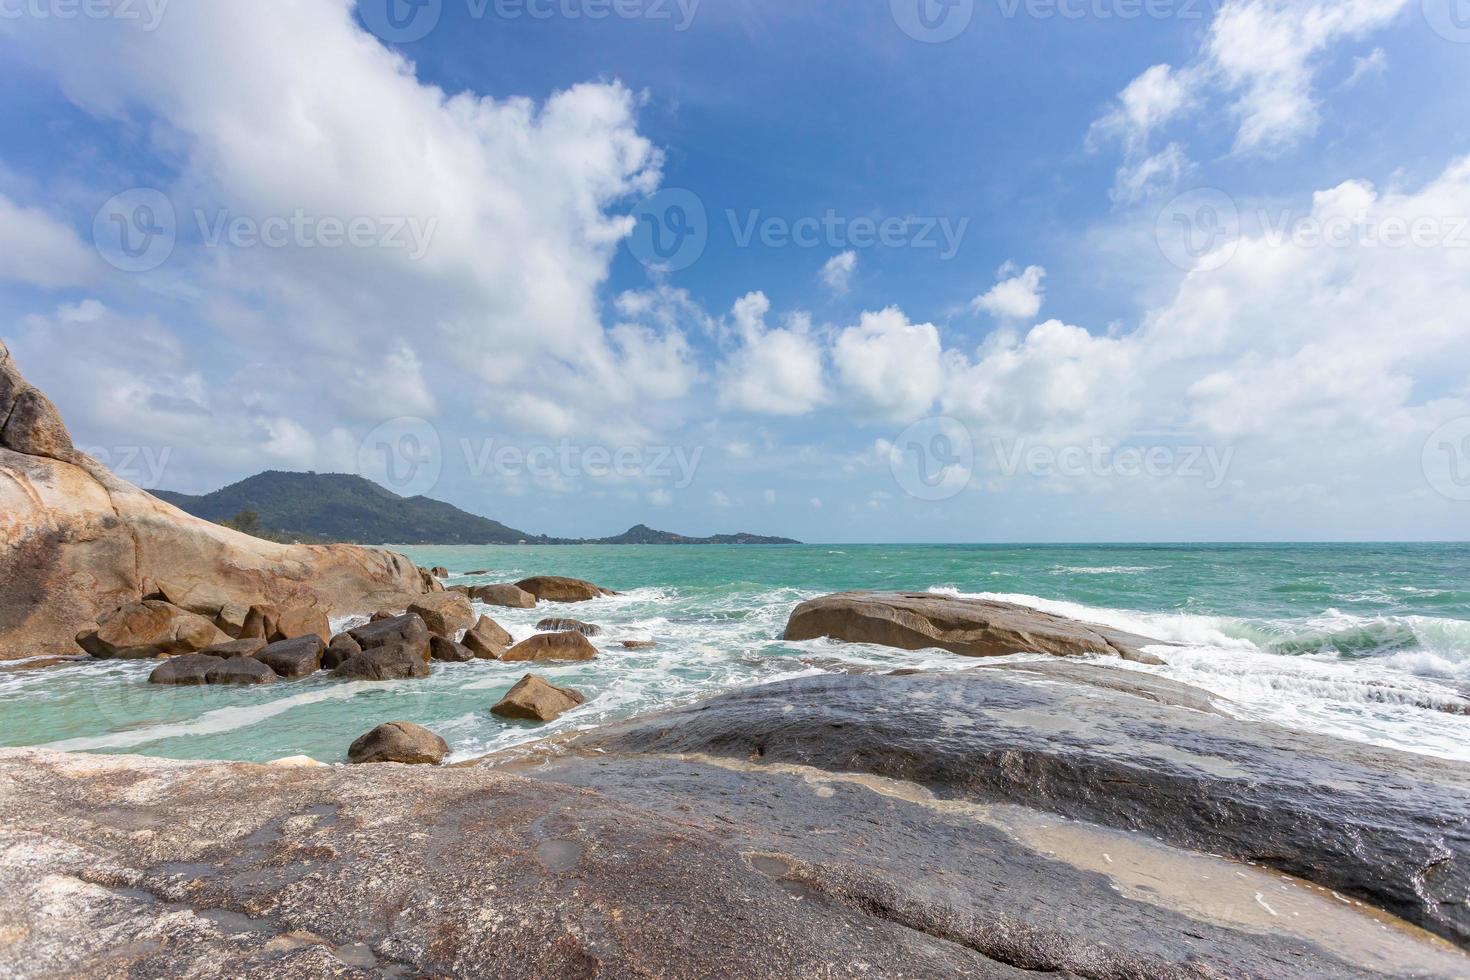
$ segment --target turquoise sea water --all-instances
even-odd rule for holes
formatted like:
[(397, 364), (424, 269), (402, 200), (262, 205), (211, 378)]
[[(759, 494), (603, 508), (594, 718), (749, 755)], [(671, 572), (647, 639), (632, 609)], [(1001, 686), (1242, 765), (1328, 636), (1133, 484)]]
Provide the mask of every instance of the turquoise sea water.
[[(526, 670), (525, 665), (436, 664), (431, 679), (376, 685), (316, 678), (251, 689), (157, 687), (145, 683), (152, 663), (113, 663), (24, 672), (0, 671), (0, 743), (180, 757), (264, 760), (301, 754), (338, 762), (355, 736), (386, 720), (412, 720), (442, 733), (462, 759), (560, 732), (681, 703), (743, 685), (828, 670), (912, 666), (962, 670), (974, 662), (940, 652), (912, 653), (823, 641), (787, 643), (779, 639), (788, 613), (802, 599), (843, 589), (907, 589), (999, 597), (1153, 636), (1172, 645), (1159, 651), (1169, 665), (1150, 669), (1228, 697), (1236, 714), (1434, 755), (1470, 759), (1470, 717), (1464, 713), (1470, 686), (1470, 544), (1432, 545), (1059, 546), (513, 547), (399, 548), (421, 565), (489, 573), (450, 582), (511, 581), (537, 573), (586, 577), (625, 594), (584, 604), (523, 610), (484, 609), (521, 639), (543, 615), (569, 615), (603, 625), (597, 662), (538, 667), (536, 672), (587, 693), (590, 702), (548, 727), (500, 722), (487, 711)], [(621, 639), (653, 639), (653, 650), (625, 651)]]

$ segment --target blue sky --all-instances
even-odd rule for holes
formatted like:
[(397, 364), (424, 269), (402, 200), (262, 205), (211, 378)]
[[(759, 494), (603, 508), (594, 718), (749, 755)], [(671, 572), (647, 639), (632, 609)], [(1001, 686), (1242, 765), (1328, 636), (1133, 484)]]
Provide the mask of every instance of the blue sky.
[[(424, 492), (534, 532), (605, 535), (640, 521), (693, 534), (745, 529), (818, 540), (1168, 540), (1464, 538), (1470, 520), (1470, 124), (1470, 35), (1451, 0), (966, 2), (883, 0), (805, 3), (621, 0), (624, 15), (592, 20), (575, 0), (533, 5), (456, 0), (398, 10), (414, 39), (384, 29), (387, 0), (291, 0), (271, 7), (140, 2), (68, 17), (66, 0), (24, 0), (0, 9), (0, 335), (67, 416), (78, 442), (142, 485), (201, 492), (267, 468), (362, 472), (401, 492)], [(672, 269), (646, 247), (656, 225), (670, 242), (680, 213), (694, 233)], [(952, 39), (937, 43), (906, 31), (922, 7)], [(806, 245), (784, 239), (805, 220), (818, 230)]]

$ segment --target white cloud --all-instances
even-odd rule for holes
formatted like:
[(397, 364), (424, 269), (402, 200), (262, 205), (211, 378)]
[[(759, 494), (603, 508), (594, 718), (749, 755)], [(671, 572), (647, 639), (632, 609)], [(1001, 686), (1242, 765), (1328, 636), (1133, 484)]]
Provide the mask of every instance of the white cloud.
[(1343, 82), (1344, 87), (1351, 87), (1371, 76), (1385, 74), (1389, 66), (1388, 56), (1382, 47), (1375, 49), (1366, 56), (1359, 56), (1354, 59), (1352, 71), (1347, 79)]
[(833, 257), (825, 264), (821, 272), (822, 281), (834, 294), (843, 295), (850, 291), (851, 283), (857, 265), (857, 255), (855, 251), (848, 250)]
[(938, 395), (942, 385), (944, 372), (938, 330), (931, 324), (912, 324), (897, 306), (882, 311), (863, 313), (858, 325), (843, 330), (837, 339), (832, 355), (839, 384), (860, 415), (890, 419), (916, 418), (926, 413)]
[(68, 226), (39, 209), (23, 207), (0, 193), (0, 279), (20, 282), (45, 288), (86, 285), (98, 278), (100, 261), (96, 252), (86, 246)]
[(665, 507), (670, 505), (673, 500), (673, 495), (668, 489), (656, 489), (649, 492), (648, 496), (648, 500), (651, 505), (658, 507)]
[(709, 494), (709, 502), (711, 506), (722, 509), (730, 507), (732, 502), (730, 495), (724, 491), (716, 490)]
[(754, 292), (738, 300), (733, 309), (733, 333), (739, 344), (720, 369), (720, 402), (723, 407), (764, 414), (790, 416), (806, 414), (827, 400), (821, 351), (808, 320), (802, 314), (790, 317), (786, 328), (768, 328), (764, 320), (770, 309), (770, 302), (763, 293)]
[(1042, 281), (1047, 273), (1041, 266), (1030, 266), (1011, 278), (1003, 278), (1013, 271), (1009, 264), (1000, 271), (1001, 280), (987, 292), (972, 300), (971, 307), (977, 312), (984, 311), (1001, 320), (1028, 320), (1037, 316), (1041, 308), (1044, 296)]

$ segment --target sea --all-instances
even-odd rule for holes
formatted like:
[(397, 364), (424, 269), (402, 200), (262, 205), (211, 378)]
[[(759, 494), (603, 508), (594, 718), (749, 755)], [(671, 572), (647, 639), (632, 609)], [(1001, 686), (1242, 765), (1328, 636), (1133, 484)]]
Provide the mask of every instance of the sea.
[[(1229, 714), (1430, 756), (1470, 760), (1470, 544), (1253, 544), (1241, 545), (1053, 546), (936, 545), (396, 547), (421, 565), (450, 568), (449, 584), (493, 583), (550, 573), (588, 579), (621, 593), (588, 603), (523, 610), (480, 607), (520, 640), (546, 615), (570, 616), (602, 626), (597, 661), (534, 665), (535, 673), (585, 693), (588, 703), (546, 726), (502, 721), (488, 711), (527, 670), (526, 664), (434, 664), (431, 678), (382, 684), (338, 681), (323, 673), (301, 681), (246, 688), (153, 686), (146, 682), (153, 662), (112, 662), (27, 671), (0, 668), (0, 745), (183, 758), (264, 761), (303, 755), (328, 763), (343, 761), (353, 739), (384, 721), (411, 720), (443, 735), (456, 762), (600, 723), (677, 706), (741, 687), (823, 673), (898, 669), (964, 670), (975, 661), (940, 651), (909, 652), (823, 640), (786, 643), (781, 634), (792, 608), (805, 599), (844, 589), (907, 590), (1005, 600), (1157, 638), (1164, 667), (1105, 661), (1116, 668), (1159, 674), (1210, 691)], [(622, 640), (652, 640), (651, 650), (624, 650)]]

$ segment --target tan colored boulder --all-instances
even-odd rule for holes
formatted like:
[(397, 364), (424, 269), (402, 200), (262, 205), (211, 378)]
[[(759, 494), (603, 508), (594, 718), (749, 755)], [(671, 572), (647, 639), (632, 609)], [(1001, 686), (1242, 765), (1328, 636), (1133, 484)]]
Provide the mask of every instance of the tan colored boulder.
[(492, 714), (508, 719), (547, 722), (553, 721), (569, 710), (586, 702), (585, 696), (575, 690), (554, 685), (532, 674), (526, 674), (491, 710)]
[(94, 460), (73, 450), (56, 410), (21, 377), (7, 348), (0, 345), (0, 507), (0, 659), (20, 659), (70, 650), (78, 634), (121, 605), (139, 602), (163, 580), (187, 591), (202, 583), (235, 604), (272, 603), (282, 608), (313, 607), (333, 616), (361, 613), (388, 603), (391, 597), (427, 592), (414, 564), (399, 554), (363, 547), (283, 545), (258, 539), (188, 515), (123, 481)]
[(312, 636), (319, 637), (324, 645), (333, 638), (328, 617), (318, 609), (305, 607), (284, 608), (280, 613), (273, 632), (269, 638), (274, 642)]
[(584, 661), (595, 659), (597, 655), (597, 648), (578, 632), (538, 634), (512, 647), (499, 658), (506, 662), (517, 662), (551, 660)]
[(249, 609), (247, 604), (232, 601), (224, 603), (218, 613), (214, 617), (214, 621), (219, 628), (227, 634), (238, 638), (242, 634)]
[(453, 592), (443, 592), (424, 597), (409, 606), (408, 612), (417, 615), (424, 621), (430, 632), (442, 636), (451, 637), (471, 627), (477, 621), (470, 601), (466, 596)]
[(393, 763), (438, 765), (448, 753), (448, 745), (440, 736), (416, 724), (400, 721), (381, 725), (355, 740), (348, 750), (349, 761), (355, 764)]
[(563, 603), (581, 602), (617, 594), (587, 581), (557, 576), (540, 576), (526, 579), (516, 583), (517, 587), (541, 600)]
[(537, 602), (536, 596), (513, 584), (495, 584), (468, 587), (468, 594), (473, 599), (489, 605), (510, 608), (533, 608)]
[(280, 618), (280, 611), (275, 606), (266, 604), (253, 604), (248, 609), (239, 635), (240, 639), (263, 639), (269, 642), (276, 633)]
[(252, 638), (234, 640), (224, 643), (215, 645), (205, 649), (200, 653), (225, 659), (231, 659), (239, 657), (253, 657), (266, 648), (268, 644), (264, 639)]
[(643, 650), (656, 648), (656, 642), (649, 640), (623, 640), (620, 645), (625, 649), (632, 650)]
[(435, 577), (441, 579), (448, 578), (450, 574), (446, 567), (440, 566), (436, 566), (429, 571)]
[(1159, 641), (1047, 613), (1016, 604), (988, 600), (966, 599), (929, 593), (852, 593), (829, 595), (799, 604), (789, 619), (784, 639), (796, 641), (825, 637), (849, 642), (875, 644), (909, 650), (940, 648), (963, 656), (988, 657), (1027, 653), (1072, 657), (1094, 655), (1111, 656), (1148, 664), (1163, 663), (1141, 648)]
[(216, 627), (211, 620), (181, 609), (161, 600), (148, 600), (124, 605), (101, 618), (94, 629), (84, 631), (76, 637), (77, 644), (94, 657), (102, 659), (138, 659), (194, 653), (216, 644), (228, 642), (230, 638)]
[(515, 644), (512, 635), (488, 616), (482, 616), (472, 628), (466, 632), (462, 642), (468, 648), (480, 659), (498, 660)]

